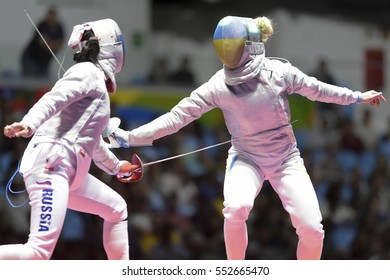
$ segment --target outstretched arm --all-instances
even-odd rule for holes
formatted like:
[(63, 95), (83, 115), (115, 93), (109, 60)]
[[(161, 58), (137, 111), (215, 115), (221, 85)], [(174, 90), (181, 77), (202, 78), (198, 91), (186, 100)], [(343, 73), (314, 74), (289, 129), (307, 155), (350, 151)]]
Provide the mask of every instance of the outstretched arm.
[(151, 146), (155, 140), (171, 134), (175, 133), (193, 121), (199, 118), (205, 113), (218, 106), (214, 100), (214, 94), (217, 90), (210, 83), (206, 83), (191, 93), (189, 97), (184, 98), (168, 112), (145, 124), (130, 131), (126, 131), (118, 127), (120, 122), (119, 122), (113, 118), (110, 121), (109, 126), (105, 131), (103, 137), (107, 137), (110, 142), (110, 147), (113, 148), (124, 147)]
[(297, 93), (308, 98), (309, 100), (342, 105), (349, 105), (355, 103), (370, 103), (371, 106), (378, 107), (380, 103), (386, 101), (381, 92), (378, 92), (374, 90), (369, 90), (365, 92), (355, 91), (348, 88), (325, 83), (305, 74), (300, 70), (290, 64), (279, 65), (282, 69), (284, 77), (285, 85), (288, 94)]

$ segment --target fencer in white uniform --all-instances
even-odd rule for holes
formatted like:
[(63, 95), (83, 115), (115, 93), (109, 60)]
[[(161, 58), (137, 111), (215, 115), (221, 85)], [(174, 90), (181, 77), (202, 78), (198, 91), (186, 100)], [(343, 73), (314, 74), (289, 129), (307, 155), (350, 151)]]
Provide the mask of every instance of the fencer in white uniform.
[(114, 93), (116, 89), (115, 75), (122, 70), (124, 62), (124, 40), (117, 23), (111, 19), (104, 19), (74, 26), (68, 45), (73, 48), (80, 48), (74, 55), (75, 62), (55, 84), (28, 112), (21, 121), (5, 127), (4, 132), (7, 137), (32, 137), (23, 155), (20, 167), (20, 171), (23, 176), (31, 205), (31, 221), (29, 238), (25, 244), (12, 244), (0, 246), (0, 259), (50, 259), (52, 255), (61, 232), (67, 208), (100, 216), (103, 220), (103, 243), (108, 259), (129, 259), (129, 248), (126, 201), (108, 185), (88, 173), (92, 161), (106, 173), (114, 175), (129, 175), (137, 166), (125, 161), (119, 160), (109, 149), (101, 134), (107, 126), (110, 118), (110, 106), (109, 93)]
[(305, 74), (288, 62), (278, 59), (270, 59), (265, 56), (264, 44), (273, 32), (272, 22), (267, 17), (260, 17), (255, 19), (229, 16), (219, 21), (214, 34), (214, 47), (224, 66), (211, 79), (193, 91), (190, 96), (183, 99), (167, 113), (144, 125), (129, 131), (118, 129), (111, 135), (110, 140), (114, 146), (128, 147), (152, 145), (154, 140), (176, 132), (212, 109), (218, 108), (222, 111), (227, 129), (231, 135), (232, 145), (228, 153), (224, 185), (224, 233), (227, 259), (244, 259), (248, 242), (246, 222), (264, 181), (268, 180), (280, 198), (284, 208), (289, 214), (299, 240), (297, 247), (297, 259), (320, 259), (322, 252), (324, 233), (319, 205), (312, 183), (300, 154), (290, 121), (290, 112), (288, 96), (292, 94), (299, 94), (311, 100), (346, 105), (357, 103), (368, 103), (376, 107), (385, 100), (381, 93), (374, 91), (360, 92), (324, 83)]

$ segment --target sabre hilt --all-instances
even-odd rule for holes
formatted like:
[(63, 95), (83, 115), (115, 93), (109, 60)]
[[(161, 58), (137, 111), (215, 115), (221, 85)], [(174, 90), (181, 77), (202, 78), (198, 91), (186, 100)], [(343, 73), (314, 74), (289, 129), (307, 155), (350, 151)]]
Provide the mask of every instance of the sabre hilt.
[(125, 183), (133, 183), (138, 181), (142, 179), (143, 175), (143, 165), (142, 161), (137, 154), (133, 154), (131, 163), (134, 165), (140, 166), (139, 167), (125, 175), (117, 174), (116, 177), (120, 182)]

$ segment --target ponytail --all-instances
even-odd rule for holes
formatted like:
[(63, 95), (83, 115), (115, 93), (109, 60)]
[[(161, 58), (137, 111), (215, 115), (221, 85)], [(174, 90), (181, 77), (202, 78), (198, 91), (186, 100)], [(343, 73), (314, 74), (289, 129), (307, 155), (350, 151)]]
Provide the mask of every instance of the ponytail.
[(86, 30), (83, 35), (82, 42), (86, 42), (85, 43), (82, 49), (74, 54), (73, 60), (77, 63), (81, 62), (85, 62), (88, 61), (93, 63), (97, 63), (97, 57), (99, 53), (99, 43), (92, 30)]
[(268, 39), (269, 37), (273, 35), (274, 32), (273, 23), (270, 19), (264, 16), (262, 17), (257, 17), (255, 20), (257, 23), (261, 32), (261, 40), (264, 44)]

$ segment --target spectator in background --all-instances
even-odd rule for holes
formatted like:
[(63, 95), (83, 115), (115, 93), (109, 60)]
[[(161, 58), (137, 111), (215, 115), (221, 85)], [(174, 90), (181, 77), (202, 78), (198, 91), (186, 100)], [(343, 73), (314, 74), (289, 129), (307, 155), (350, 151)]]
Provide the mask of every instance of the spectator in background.
[(362, 113), (361, 115), (361, 119), (359, 120), (355, 126), (356, 133), (361, 139), (364, 143), (366, 149), (373, 151), (376, 146), (377, 146), (377, 142), (379, 138), (380, 132), (375, 123), (374, 120), (372, 111), (368, 108), (365, 108)]
[(180, 59), (179, 64), (176, 70), (175, 70), (169, 75), (169, 79), (174, 85), (187, 86), (191, 87), (195, 85), (195, 82), (194, 75), (191, 69), (191, 61), (189, 56), (182, 56)]
[(312, 72), (312, 76), (316, 77), (319, 80), (326, 83), (330, 84), (334, 84), (336, 83), (334, 77), (333, 79), (333, 75), (330, 73), (327, 60), (325, 58), (321, 58), (318, 62), (317, 67), (313, 73)]
[[(49, 77), (49, 69), (53, 56), (38, 32), (34, 31), (34, 34), (29, 42), (23, 51), (21, 58), (21, 65), (22, 75), (25, 77), (34, 77), (45, 78)], [(62, 23), (59, 22), (57, 16), (57, 11), (53, 6), (47, 10), (45, 18), (36, 26), (44, 38), (52, 51), (56, 54), (60, 49), (64, 41), (64, 32)]]
[(163, 56), (159, 57), (156, 57), (153, 61), (152, 66), (147, 77), (147, 84), (154, 85), (165, 85), (169, 83), (168, 78), (168, 63), (167, 59)]
[(341, 120), (340, 129), (341, 127), (340, 144), (340, 148), (344, 150), (350, 151), (356, 153), (360, 153), (364, 151), (366, 149), (364, 141), (356, 131), (356, 129), (352, 120), (347, 118), (345, 118)]
[[(310, 75), (325, 83), (329, 84), (336, 85), (336, 81), (329, 69), (328, 62), (325, 58), (320, 58), (315, 69), (314, 70)], [(325, 103), (319, 102), (321, 103), (317, 103), (318, 108), (321, 115), (324, 113), (330, 112), (332, 113), (336, 113), (337, 108), (336, 108), (335, 104), (329, 103)]]

